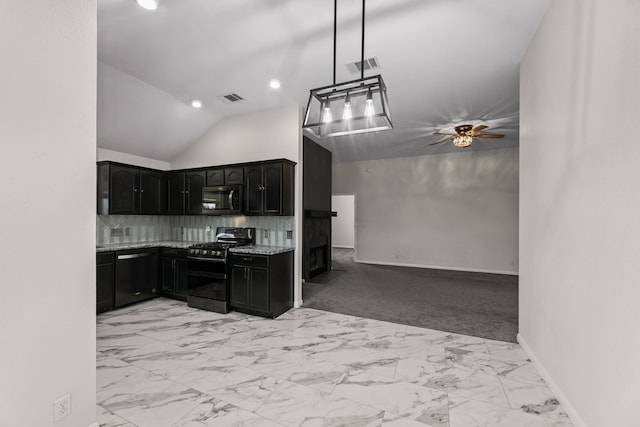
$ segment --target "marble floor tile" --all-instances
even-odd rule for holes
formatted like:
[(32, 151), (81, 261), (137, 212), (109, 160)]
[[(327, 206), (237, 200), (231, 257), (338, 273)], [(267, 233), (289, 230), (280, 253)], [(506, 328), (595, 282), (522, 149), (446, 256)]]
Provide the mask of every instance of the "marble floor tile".
[(359, 427), (380, 426), (384, 415), (384, 411), (360, 404), (351, 400), (313, 390), (287, 381), (255, 412), (271, 420), (276, 420), (286, 426), (296, 427), (301, 426), (332, 426)]
[(519, 345), (303, 308), (290, 310), (274, 320), (234, 312), (224, 315), (190, 308), (183, 302), (158, 298), (153, 300), (98, 315), (96, 328), (97, 418), (105, 427), (299, 426), (378, 426), (409, 427), (426, 426), (449, 427), (472, 426), (571, 426), (567, 416)]
[(282, 424), (272, 421), (248, 411), (226, 402), (215, 398), (209, 398), (204, 401), (172, 426), (175, 427), (282, 427)]
[(512, 408), (528, 413), (539, 415), (555, 419), (559, 421), (568, 422), (568, 416), (551, 390), (545, 384), (532, 384), (522, 383), (506, 379), (501, 379), (503, 386)]
[(104, 408), (96, 404), (96, 417), (100, 427), (136, 427), (136, 426), (123, 418), (118, 416)]
[(277, 378), (263, 375), (257, 377), (251, 378), (228, 385), (223, 388), (218, 388), (208, 393), (209, 395), (225, 401), (248, 411), (255, 411), (261, 406), (278, 387), (284, 380)]
[(449, 397), (449, 427), (475, 427), (479, 426), (496, 427), (569, 427), (572, 425), (549, 419), (494, 405), (450, 394)]
[(395, 378), (433, 389), (466, 397), (504, 407), (509, 408), (509, 403), (501, 382), (497, 376), (488, 375), (480, 371), (444, 366), (444, 365), (409, 359), (404, 359), (399, 362)]
[(513, 358), (494, 355), (489, 353), (485, 353), (456, 348), (445, 348), (445, 362), (447, 365), (481, 371), (489, 375), (496, 375), (505, 378), (523, 382), (538, 384), (544, 384), (544, 381), (530, 361), (514, 360)]
[(170, 427), (202, 401), (203, 394), (197, 391), (175, 383), (160, 376), (142, 370), (119, 382), (101, 390), (97, 394), (98, 404), (106, 409), (140, 427)]
[(333, 394), (345, 398), (389, 412), (407, 418), (415, 420), (434, 427), (448, 427), (448, 405), (446, 393), (407, 382), (391, 380), (385, 377), (368, 374), (358, 374), (356, 375), (346, 375), (334, 389)]

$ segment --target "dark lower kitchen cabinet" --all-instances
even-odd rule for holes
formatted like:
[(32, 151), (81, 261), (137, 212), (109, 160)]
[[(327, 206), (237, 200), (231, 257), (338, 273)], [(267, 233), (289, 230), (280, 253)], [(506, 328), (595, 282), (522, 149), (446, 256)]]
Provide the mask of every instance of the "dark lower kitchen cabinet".
[(115, 303), (114, 294), (115, 252), (102, 252), (96, 254), (96, 310), (98, 314), (114, 308)]
[(230, 279), (230, 304), (235, 310), (251, 314), (274, 318), (285, 312), (293, 306), (293, 251), (273, 255), (231, 254)]
[(161, 269), (161, 291), (162, 295), (168, 297), (185, 301), (187, 300), (187, 273), (188, 269), (186, 256), (188, 251), (185, 249), (162, 248)]
[(205, 185), (206, 176), (204, 169), (199, 171), (177, 172), (166, 173), (167, 185), (167, 213), (172, 214), (202, 214), (202, 189)]
[(98, 214), (162, 214), (164, 209), (164, 185), (163, 172), (155, 170), (110, 162), (98, 162)]
[(276, 162), (268, 162), (245, 167), (245, 193), (246, 197), (245, 212), (248, 215), (276, 215), (290, 216), (294, 215), (294, 163), (286, 161), (280, 161)]
[(157, 293), (158, 277), (158, 248), (146, 248), (120, 251), (115, 252), (115, 307), (121, 306), (155, 297)]

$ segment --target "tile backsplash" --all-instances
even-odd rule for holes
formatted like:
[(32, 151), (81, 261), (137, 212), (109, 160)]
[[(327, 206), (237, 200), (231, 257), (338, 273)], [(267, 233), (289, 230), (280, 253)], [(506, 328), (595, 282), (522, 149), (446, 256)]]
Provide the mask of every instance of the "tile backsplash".
[[(215, 241), (215, 228), (220, 226), (233, 227), (256, 227), (256, 243), (260, 245), (283, 246), (294, 246), (295, 238), (295, 222), (294, 217), (268, 216), (169, 216), (144, 215), (98, 215), (96, 228), (97, 236), (97, 244), (123, 243), (168, 240), (195, 241)], [(287, 239), (287, 231), (292, 231), (292, 239)], [(210, 233), (206, 228), (210, 226)]]

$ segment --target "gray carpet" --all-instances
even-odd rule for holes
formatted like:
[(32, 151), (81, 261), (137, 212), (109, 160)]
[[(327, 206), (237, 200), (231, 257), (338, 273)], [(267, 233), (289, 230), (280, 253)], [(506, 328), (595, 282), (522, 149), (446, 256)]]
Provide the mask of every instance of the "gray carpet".
[(515, 342), (518, 329), (518, 276), (403, 267), (373, 265), (354, 263), (352, 250), (334, 248), (332, 271), (315, 277), (304, 284), (303, 293), (304, 306), (321, 310), (469, 335), (503, 341)]

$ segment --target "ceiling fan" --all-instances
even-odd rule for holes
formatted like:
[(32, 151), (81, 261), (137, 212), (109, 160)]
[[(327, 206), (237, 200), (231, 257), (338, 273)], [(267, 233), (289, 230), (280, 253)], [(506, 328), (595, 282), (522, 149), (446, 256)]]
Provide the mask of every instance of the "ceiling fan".
[(490, 126), (482, 125), (474, 126), (470, 124), (459, 125), (454, 127), (456, 134), (439, 132), (434, 132), (435, 135), (445, 135), (449, 137), (428, 145), (437, 145), (451, 140), (456, 147), (466, 148), (472, 145), (473, 138), (503, 138), (504, 134), (483, 134), (478, 132), (488, 128)]

